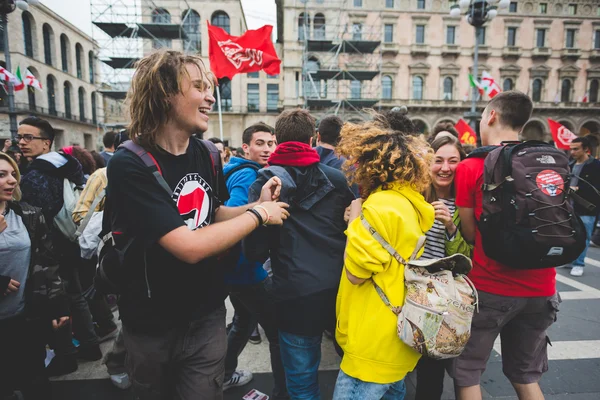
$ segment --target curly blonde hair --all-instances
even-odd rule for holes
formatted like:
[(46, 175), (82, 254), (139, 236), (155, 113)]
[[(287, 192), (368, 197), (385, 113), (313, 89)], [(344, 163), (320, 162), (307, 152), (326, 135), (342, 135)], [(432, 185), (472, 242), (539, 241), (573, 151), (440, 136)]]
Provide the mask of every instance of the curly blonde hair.
[(411, 186), (415, 191), (422, 192), (430, 185), (429, 165), (433, 156), (432, 150), (423, 139), (412, 136), (408, 136), (401, 132), (386, 129), (376, 122), (369, 122), (359, 125), (347, 123), (342, 127), (340, 143), (336, 147), (336, 151), (348, 158), (344, 169), (350, 181), (359, 185), (362, 199), (366, 199), (374, 190), (383, 185), (385, 187), (394, 182)]

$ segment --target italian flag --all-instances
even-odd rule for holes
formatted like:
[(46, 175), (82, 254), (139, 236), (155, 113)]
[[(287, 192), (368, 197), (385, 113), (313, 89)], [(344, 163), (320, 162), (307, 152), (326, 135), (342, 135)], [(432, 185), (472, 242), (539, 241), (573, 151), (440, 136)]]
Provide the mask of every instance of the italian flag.
[(491, 99), (497, 95), (497, 94), (502, 92), (501, 88), (499, 86), (491, 75), (485, 71), (482, 74), (482, 84), (486, 94), (487, 94), (490, 99)]
[(25, 79), (24, 81), (25, 85), (30, 86), (41, 91), (42, 91), (42, 86), (38, 79), (27, 69), (26, 70), (26, 74)]
[(19, 91), (24, 89), (25, 85), (21, 76), (21, 74), (20, 67), (17, 67), (16, 76), (17, 81), (14, 82), (14, 89), (15, 91)]
[(479, 82), (474, 78), (472, 74), (469, 74), (469, 79), (471, 87), (474, 87), (478, 89), (480, 96), (483, 96), (484, 92), (484, 89), (480, 82)]

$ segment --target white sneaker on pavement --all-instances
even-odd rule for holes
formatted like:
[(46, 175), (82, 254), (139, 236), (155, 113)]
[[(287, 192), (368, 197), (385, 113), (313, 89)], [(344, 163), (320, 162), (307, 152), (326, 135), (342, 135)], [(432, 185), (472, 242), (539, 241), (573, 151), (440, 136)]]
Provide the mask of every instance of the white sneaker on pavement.
[(570, 272), (570, 274), (571, 276), (580, 277), (582, 276), (584, 271), (584, 267), (580, 266), (573, 266)]
[(233, 387), (237, 387), (245, 385), (250, 382), (253, 378), (253, 374), (251, 372), (243, 370), (236, 370), (232, 375), (230, 379), (224, 382), (223, 387), (223, 392)]
[(120, 374), (110, 375), (111, 383), (112, 381), (113, 385), (120, 389), (126, 390), (127, 389), (131, 386), (131, 382), (127, 373), (122, 373)]

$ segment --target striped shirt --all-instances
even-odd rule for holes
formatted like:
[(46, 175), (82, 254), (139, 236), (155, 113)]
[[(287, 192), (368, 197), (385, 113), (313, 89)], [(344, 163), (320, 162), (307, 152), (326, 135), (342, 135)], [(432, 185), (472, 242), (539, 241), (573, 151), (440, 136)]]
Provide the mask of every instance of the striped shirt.
[[(426, 233), (426, 238), (425, 249), (420, 259), (433, 259), (442, 258), (446, 256), (445, 252), (446, 230), (442, 222), (435, 220), (433, 227)], [(451, 216), (453, 216), (456, 208), (454, 199), (439, 199), (448, 207)]]

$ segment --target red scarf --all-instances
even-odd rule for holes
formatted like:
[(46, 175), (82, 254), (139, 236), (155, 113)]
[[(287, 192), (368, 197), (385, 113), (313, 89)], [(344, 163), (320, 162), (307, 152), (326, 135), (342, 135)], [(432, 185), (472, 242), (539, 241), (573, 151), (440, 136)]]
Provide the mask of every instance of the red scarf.
[(268, 165), (274, 165), (298, 167), (306, 167), (320, 162), (320, 158), (317, 152), (307, 144), (299, 142), (285, 142), (280, 144), (271, 155), (268, 161)]

